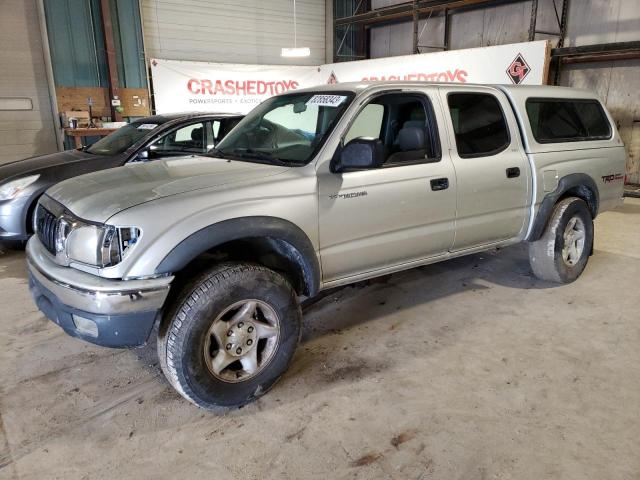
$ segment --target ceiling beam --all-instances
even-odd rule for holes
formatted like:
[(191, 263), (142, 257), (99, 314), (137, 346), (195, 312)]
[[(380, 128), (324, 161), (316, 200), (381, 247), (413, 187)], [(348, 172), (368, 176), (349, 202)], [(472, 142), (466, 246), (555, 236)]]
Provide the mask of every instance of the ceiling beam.
[[(362, 13), (351, 16), (339, 18), (335, 18), (335, 26), (342, 26), (352, 24), (370, 25), (384, 23), (392, 23), (407, 20), (412, 20), (414, 15), (414, 3), (410, 1), (386, 7), (375, 9)], [(510, 3), (518, 3), (526, 0), (418, 0), (415, 7), (417, 15), (422, 16), (440, 12), (466, 9)]]
[(631, 41), (629, 42), (625, 42), (607, 43), (588, 45), (570, 47), (556, 48), (552, 49), (551, 53), (553, 57), (565, 57), (590, 54), (591, 55), (619, 53), (628, 53), (638, 51), (640, 50), (640, 41)]

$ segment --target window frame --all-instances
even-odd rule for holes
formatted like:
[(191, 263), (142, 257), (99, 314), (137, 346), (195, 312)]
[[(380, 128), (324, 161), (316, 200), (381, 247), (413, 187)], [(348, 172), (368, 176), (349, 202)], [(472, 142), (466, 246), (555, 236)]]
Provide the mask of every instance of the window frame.
[[(364, 109), (368, 105), (377, 98), (385, 96), (396, 96), (413, 97), (422, 103), (429, 125), (425, 125), (425, 129), (433, 141), (434, 157), (426, 157), (410, 161), (389, 163), (385, 161), (380, 168), (374, 169), (363, 169), (359, 171), (370, 170), (382, 170), (386, 168), (394, 168), (419, 164), (439, 163), (442, 159), (442, 145), (439, 130), (432, 99), (427, 92), (416, 91), (395, 90), (377, 92), (363, 99), (358, 108), (357, 112), (352, 116), (341, 135), (339, 144), (334, 155), (331, 163), (336, 161), (345, 145), (344, 141), (347, 134), (355, 121)], [(389, 112), (385, 104), (381, 130), (388, 121)]]
[[(461, 158), (479, 158), (495, 156), (509, 148), (513, 142), (513, 139), (511, 133), (511, 127), (499, 98), (495, 94), (484, 91), (449, 91), (446, 96), (446, 107), (451, 125), (457, 155)], [(493, 97), (499, 108), (505, 123), (507, 135), (507, 143), (503, 146), (490, 151), (470, 154), (461, 154), (458, 146), (457, 137), (449, 103), (449, 97), (452, 95), (480, 95)]]
[[(211, 126), (211, 131), (213, 138), (214, 143), (216, 141), (215, 140), (223, 127), (223, 124), (222, 119), (211, 119), (209, 122)], [(218, 125), (217, 132), (215, 127), (216, 123)]]
[[(543, 97), (528, 97), (525, 101), (525, 110), (530, 130), (533, 137), (538, 144), (545, 144), (566, 143), (611, 140), (613, 136), (613, 128), (607, 113), (602, 104), (598, 99), (580, 98)], [(607, 124), (609, 133), (607, 136), (587, 137), (571, 137), (552, 139), (539, 139), (534, 131), (528, 109), (530, 102), (541, 101), (552, 103), (595, 103), (600, 111)], [(578, 117), (583, 127), (585, 127), (579, 115)]]
[[(214, 131), (214, 136), (213, 140), (216, 146), (242, 119), (244, 117), (240, 116), (240, 117), (231, 116), (229, 117), (217, 117), (211, 120), (212, 122), (217, 121), (221, 124), (220, 125), (217, 136)], [(219, 137), (222, 132), (222, 138)], [(213, 125), (212, 128), (213, 131)]]

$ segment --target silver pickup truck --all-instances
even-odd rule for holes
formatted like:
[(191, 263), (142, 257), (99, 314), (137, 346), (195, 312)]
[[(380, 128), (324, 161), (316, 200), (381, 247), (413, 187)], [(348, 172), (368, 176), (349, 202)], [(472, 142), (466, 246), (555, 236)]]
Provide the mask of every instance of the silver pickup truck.
[(265, 393), (285, 371), (299, 340), (301, 319), (300, 298), (316, 296), (321, 290), (500, 246), (528, 241), (533, 274), (546, 281), (568, 283), (580, 276), (593, 250), (593, 218), (621, 202), (626, 154), (608, 111), (591, 92), (567, 88), (386, 82), (342, 84), (298, 91), (274, 97), (257, 106), (209, 155), (174, 158), (126, 166), (73, 178), (50, 188), (41, 199), (35, 215), (35, 235), (27, 245), (31, 292), (40, 310), (69, 334), (103, 346), (122, 347), (144, 345), (157, 322), (159, 363), (172, 386), (191, 402), (208, 409), (242, 405)]

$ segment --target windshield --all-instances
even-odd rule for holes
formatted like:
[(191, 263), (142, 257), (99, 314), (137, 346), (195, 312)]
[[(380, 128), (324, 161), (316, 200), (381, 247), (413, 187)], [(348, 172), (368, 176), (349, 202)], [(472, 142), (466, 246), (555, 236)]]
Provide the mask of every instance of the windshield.
[(328, 94), (318, 93), (294, 93), (271, 98), (262, 103), (247, 115), (218, 145), (212, 152), (212, 156), (252, 160), (260, 162), (290, 165), (303, 165), (309, 162), (322, 145), (335, 125), (355, 95), (351, 92), (332, 92)]
[(151, 131), (160, 125), (156, 123), (144, 123), (136, 122), (122, 127), (91, 145), (86, 151), (92, 154), (101, 155), (116, 155), (125, 151)]

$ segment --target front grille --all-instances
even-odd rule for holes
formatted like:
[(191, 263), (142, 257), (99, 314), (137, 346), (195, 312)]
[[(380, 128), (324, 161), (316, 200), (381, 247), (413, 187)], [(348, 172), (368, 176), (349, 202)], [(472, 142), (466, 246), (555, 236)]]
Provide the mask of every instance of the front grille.
[(56, 216), (40, 205), (39, 204), (36, 214), (36, 224), (38, 237), (47, 250), (54, 255), (56, 254), (55, 241), (58, 222)]

